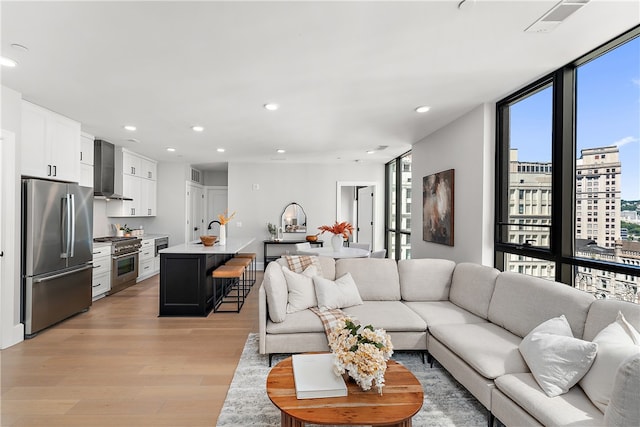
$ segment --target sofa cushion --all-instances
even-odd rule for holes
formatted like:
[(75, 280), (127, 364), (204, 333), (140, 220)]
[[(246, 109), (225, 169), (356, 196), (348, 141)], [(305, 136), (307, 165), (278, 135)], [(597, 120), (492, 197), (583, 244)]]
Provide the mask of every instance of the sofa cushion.
[(604, 329), (594, 338), (593, 342), (598, 344), (598, 353), (592, 367), (580, 382), (581, 386), (594, 405), (604, 413), (611, 397), (616, 370), (625, 359), (636, 354), (640, 353), (640, 346), (635, 344), (633, 335), (627, 331), (623, 314), (619, 314), (616, 320)]
[(488, 379), (492, 379), (508, 373), (515, 373), (530, 372), (518, 349), (521, 338), (498, 326), (490, 323), (478, 323), (476, 324), (439, 325), (430, 327), (429, 333), (473, 368), (481, 375)]
[(382, 259), (361, 258), (357, 259), (340, 259), (336, 261), (335, 276), (340, 277), (349, 272), (356, 283), (360, 295), (363, 300), (392, 301), (400, 301), (400, 289), (398, 271), (396, 261), (392, 259)]
[(621, 364), (616, 373), (611, 398), (604, 415), (605, 425), (612, 427), (635, 426), (640, 425), (640, 405), (638, 405), (638, 398), (640, 395), (640, 352), (628, 358)]
[(297, 273), (301, 273), (306, 270), (310, 266), (315, 266), (318, 274), (322, 274), (322, 268), (318, 256), (302, 255), (285, 255), (284, 257), (287, 265), (282, 267), (286, 267), (292, 271)]
[(397, 267), (400, 279), (400, 287), (403, 301), (433, 301), (448, 300), (452, 276), (456, 263), (453, 261), (442, 259), (409, 259), (407, 260), (398, 260)]
[(287, 334), (300, 333), (319, 332), (324, 333), (324, 327), (319, 317), (310, 310), (304, 310), (293, 313), (287, 315), (284, 321), (276, 323), (276, 322), (267, 321), (266, 330), (267, 334)]
[(565, 315), (544, 322), (529, 333), (521, 342), (519, 348), (522, 355), (536, 380), (545, 393), (551, 398), (565, 393), (581, 379), (591, 366), (596, 355), (598, 344), (574, 338)]
[(334, 281), (322, 277), (316, 276), (313, 278), (313, 282), (317, 299), (317, 304), (320, 310), (338, 309), (362, 304), (363, 302), (359, 294), (358, 289), (350, 273), (346, 273)]
[(269, 317), (273, 322), (284, 322), (286, 315), (288, 292), (287, 283), (280, 264), (275, 262), (271, 262), (267, 266), (264, 273), (263, 284), (266, 294)]
[(314, 285), (312, 278), (318, 274), (318, 268), (314, 265), (310, 265), (301, 273), (297, 273), (290, 270), (286, 267), (281, 267), (287, 284), (288, 292), (288, 299), (286, 312), (291, 313), (303, 310), (312, 307), (318, 306)]
[(449, 298), (450, 301), (476, 315), (486, 319), (488, 315), (489, 306), (494, 290), (497, 277), (501, 272), (494, 268), (472, 263), (460, 263), (455, 266), (452, 277)]
[(544, 393), (530, 373), (517, 373), (501, 376), (495, 379), (496, 387), (544, 425), (555, 426), (604, 426), (603, 415), (589, 400), (580, 387), (575, 386), (563, 395), (551, 398)]
[(626, 320), (638, 331), (640, 331), (640, 305), (634, 303), (608, 299), (598, 299), (593, 302), (590, 307), (585, 324), (583, 339), (592, 341), (599, 332), (616, 320), (618, 313), (622, 312)]
[(405, 305), (415, 312), (425, 321), (428, 328), (435, 325), (448, 324), (482, 323), (486, 323), (486, 320), (473, 314), (466, 310), (448, 301), (425, 301), (421, 302), (404, 302)]
[(595, 299), (592, 295), (564, 284), (518, 273), (504, 272), (498, 275), (493, 295), (489, 306), (488, 319), (494, 323), (521, 337), (525, 336), (533, 329), (541, 323), (547, 320), (564, 314), (570, 324), (574, 337), (583, 338), (584, 325), (590, 305)]
[(375, 328), (380, 328), (384, 329), (388, 332), (422, 332), (426, 331), (426, 324), (420, 317), (401, 302), (397, 301), (364, 301), (363, 305), (354, 306), (343, 309), (343, 312), (349, 316), (355, 317), (360, 325), (371, 325)]

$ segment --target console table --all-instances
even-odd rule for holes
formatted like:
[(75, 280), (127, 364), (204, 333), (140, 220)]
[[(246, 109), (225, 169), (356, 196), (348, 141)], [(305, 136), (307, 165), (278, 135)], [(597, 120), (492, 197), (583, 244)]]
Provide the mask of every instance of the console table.
[(264, 261), (263, 268), (266, 268), (268, 262), (278, 259), (281, 255), (273, 256), (268, 256), (268, 247), (272, 245), (291, 245), (301, 243), (309, 243), (313, 246), (319, 247), (323, 247), (323, 240), (317, 240), (313, 242), (308, 241), (305, 239), (301, 239), (299, 240), (282, 240), (278, 241), (274, 240), (263, 240), (263, 252), (264, 256), (263, 263)]

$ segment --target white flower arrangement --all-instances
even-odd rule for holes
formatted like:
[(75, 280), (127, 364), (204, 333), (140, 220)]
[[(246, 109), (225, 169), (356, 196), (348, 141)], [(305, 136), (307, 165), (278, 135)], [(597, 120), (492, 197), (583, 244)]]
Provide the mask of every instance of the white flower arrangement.
[(346, 373), (355, 380), (362, 390), (370, 390), (374, 382), (381, 395), (384, 384), (384, 377), (387, 366), (387, 361), (393, 353), (393, 346), (389, 335), (382, 329), (375, 329), (370, 325), (363, 327), (355, 324), (351, 318), (346, 317), (338, 321), (337, 325), (330, 333), (328, 339), (330, 347), (335, 356), (335, 362), (334, 371), (339, 375)]

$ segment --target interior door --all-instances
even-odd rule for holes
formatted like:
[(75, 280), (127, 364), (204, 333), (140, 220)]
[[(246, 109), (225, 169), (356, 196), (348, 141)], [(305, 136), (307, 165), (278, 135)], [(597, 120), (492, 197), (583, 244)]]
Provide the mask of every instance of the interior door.
[[(205, 219), (205, 228), (212, 221), (218, 219), (218, 214), (224, 213), (228, 208), (228, 192), (227, 188), (207, 188), (207, 203)], [(211, 230), (204, 230), (209, 234), (218, 234), (217, 224), (213, 224)]]
[(368, 243), (373, 244), (373, 211), (374, 207), (373, 202), (373, 197), (374, 191), (373, 187), (370, 186), (366, 187), (359, 187), (357, 191), (357, 225), (358, 229), (357, 234), (357, 242)]
[(187, 208), (187, 223), (186, 236), (187, 242), (191, 241), (198, 240), (201, 235), (205, 234), (206, 224), (204, 224), (204, 194), (202, 186), (188, 182), (187, 185), (186, 204)]

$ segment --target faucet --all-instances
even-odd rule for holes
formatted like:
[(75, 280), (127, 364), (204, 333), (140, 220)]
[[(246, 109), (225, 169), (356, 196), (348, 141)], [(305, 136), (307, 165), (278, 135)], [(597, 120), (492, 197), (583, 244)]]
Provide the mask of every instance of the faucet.
[(217, 223), (220, 225), (222, 224), (217, 220), (214, 220), (212, 221), (208, 224), (208, 228), (206, 229), (211, 230), (212, 228), (212, 224)]

